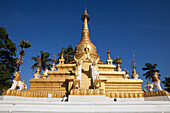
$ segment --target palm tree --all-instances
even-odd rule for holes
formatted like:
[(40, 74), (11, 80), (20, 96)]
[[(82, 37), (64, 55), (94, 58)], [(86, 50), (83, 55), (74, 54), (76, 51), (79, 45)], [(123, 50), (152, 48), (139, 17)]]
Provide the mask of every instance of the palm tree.
[(165, 77), (165, 81), (162, 81), (162, 82), (166, 88), (164, 90), (168, 91), (169, 93), (170, 91), (170, 77)]
[[(74, 52), (73, 48), (71, 44), (65, 49), (66, 48), (62, 48), (64, 51), (64, 56), (65, 62), (66, 64), (70, 62), (72, 60), (75, 53), (75, 50)], [(62, 52), (61, 51), (58, 55), (59, 57), (56, 62), (58, 63), (60, 58), (61, 58), (61, 56)]]
[(30, 58), (36, 62), (31, 68), (33, 69), (33, 70), (38, 67), (40, 68), (40, 73), (43, 68), (44, 72), (46, 68), (49, 69), (50, 69), (51, 65), (49, 62), (51, 62), (51, 59), (49, 59), (50, 53), (46, 52), (40, 51), (41, 55), (40, 56), (38, 55), (35, 57)]
[[(143, 67), (142, 70), (144, 71), (149, 70), (147, 72), (142, 75), (145, 76), (146, 79), (149, 79), (149, 82), (156, 71), (157, 72), (159, 73), (159, 70), (156, 69), (157, 64), (153, 64), (153, 65), (150, 63), (146, 63), (145, 66), (147, 67)], [(161, 76), (161, 75), (160, 74), (160, 76)]]
[(27, 48), (32, 47), (31, 43), (30, 45), (29, 42), (25, 40), (21, 40), (19, 45), (17, 46), (19, 47), (23, 48), (21, 49), (24, 50), (24, 48)]
[(17, 71), (19, 71), (20, 65), (24, 64), (23, 63), (23, 57), (25, 54), (25, 50), (23, 49), (27, 48), (32, 47), (31, 43), (30, 45), (29, 42), (25, 40), (21, 40), (19, 45), (18, 46), (19, 48), (20, 46), (22, 50), (20, 51), (19, 55), (19, 59), (16, 60), (17, 67)]

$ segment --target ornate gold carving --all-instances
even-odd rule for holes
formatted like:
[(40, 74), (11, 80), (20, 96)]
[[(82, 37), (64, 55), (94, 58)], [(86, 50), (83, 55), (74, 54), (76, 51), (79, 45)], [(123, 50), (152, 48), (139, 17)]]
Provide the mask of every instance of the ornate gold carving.
[(59, 64), (64, 64), (65, 59), (64, 58), (64, 48), (62, 48), (61, 57), (59, 60)]
[(22, 71), (16, 71), (14, 74), (14, 79), (13, 80), (17, 81), (21, 81), (20, 72)]
[(72, 89), (70, 93), (70, 95), (105, 95), (105, 91), (102, 89)]
[(108, 53), (108, 57), (106, 62), (108, 65), (112, 65), (113, 60), (111, 59), (110, 55), (110, 51), (108, 49), (107, 55)]
[(40, 72), (40, 68), (38, 66), (36, 73), (34, 75), (35, 78), (40, 78), (41, 76)]
[(161, 91), (156, 91), (146, 92), (144, 93), (144, 97), (148, 97), (159, 96), (170, 96), (170, 95), (167, 91), (163, 90)]
[(121, 92), (109, 93), (111, 92), (108, 93), (105, 95), (111, 98), (140, 98), (144, 97), (144, 93), (135, 93)]
[(66, 92), (58, 91), (28, 91), (30, 90), (25, 91), (13, 90), (7, 90), (3, 92), (3, 95), (17, 96), (28, 97), (35, 97), (48, 98), (48, 94), (52, 94), (52, 98), (62, 98), (66, 96)]
[(131, 77), (134, 79), (134, 78), (138, 78), (139, 76), (136, 72), (135, 68), (134, 67), (132, 73), (133, 73)]

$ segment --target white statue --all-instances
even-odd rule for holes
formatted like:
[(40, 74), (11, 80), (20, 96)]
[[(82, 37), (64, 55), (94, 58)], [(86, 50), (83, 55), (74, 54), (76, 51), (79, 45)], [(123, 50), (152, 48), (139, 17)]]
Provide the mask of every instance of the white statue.
[(75, 89), (78, 89), (79, 87), (79, 85), (77, 81), (75, 84)]
[(152, 77), (152, 82), (150, 83), (148, 82), (146, 86), (145, 84), (145, 89), (146, 87), (149, 92), (154, 91), (154, 89), (156, 86), (158, 91), (162, 91), (162, 89), (160, 83), (160, 79), (157, 77), (159, 77), (159, 73), (157, 72), (156, 71)]
[(21, 82), (20, 72), (22, 71), (18, 71), (14, 73), (14, 77), (12, 85), (10, 89), (11, 90), (15, 90), (15, 89), (18, 85), (19, 89), (17, 90), (23, 91), (24, 89), (27, 90), (27, 84), (26, 86), (25, 81)]
[(48, 73), (48, 69), (44, 69), (46, 70), (43, 72), (43, 74), (42, 78), (48, 78), (50, 76), (46, 73)]

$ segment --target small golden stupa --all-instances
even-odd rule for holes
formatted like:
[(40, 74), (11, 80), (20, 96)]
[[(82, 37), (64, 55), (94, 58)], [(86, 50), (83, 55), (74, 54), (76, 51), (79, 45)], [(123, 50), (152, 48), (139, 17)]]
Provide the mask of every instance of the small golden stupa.
[(8, 90), (3, 94), (6, 95), (20, 96), (29, 97), (38, 97), (45, 98), (49, 97), (54, 98), (62, 98), (67, 97), (70, 95), (104, 95), (111, 98), (143, 98), (145, 95), (142, 89), (141, 85), (144, 80), (138, 79), (139, 75), (136, 72), (135, 68), (133, 68), (133, 72), (132, 79), (129, 79), (128, 71), (124, 70), (123, 72), (120, 66), (121, 62), (121, 58), (117, 57), (117, 66), (112, 64), (113, 60), (112, 60), (110, 55), (110, 51), (107, 52), (108, 58), (106, 64), (101, 61), (97, 53), (97, 50), (94, 44), (91, 42), (89, 34), (88, 21), (91, 19), (87, 12), (86, 5), (85, 10), (81, 18), (83, 22), (82, 36), (80, 41), (75, 49), (75, 53), (74, 58), (70, 63), (66, 64), (64, 62), (63, 51), (60, 61), (59, 59), (59, 64), (55, 65), (55, 62), (53, 62), (53, 65), (50, 71), (47, 72), (48, 76), (45, 75), (45, 71), (42, 78), (40, 78), (39, 67), (35, 76), (38, 75), (38, 77), (33, 78), (28, 81), (31, 83), (30, 89), (24, 91)]

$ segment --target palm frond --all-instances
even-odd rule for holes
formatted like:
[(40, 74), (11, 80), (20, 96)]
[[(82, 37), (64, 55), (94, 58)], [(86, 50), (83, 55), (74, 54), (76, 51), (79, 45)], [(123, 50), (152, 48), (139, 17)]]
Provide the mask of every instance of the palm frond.
[(30, 45), (29, 42), (25, 40), (21, 40), (20, 44), (17, 46), (20, 47), (23, 49), (23, 48), (27, 48), (32, 47), (31, 43)]
[(156, 69), (157, 64), (153, 64), (153, 66), (151, 63), (147, 63), (144, 65), (146, 66), (141, 69), (144, 71), (148, 71), (144, 73), (143, 76), (145, 76), (146, 79), (149, 79), (149, 82), (153, 76), (155, 72), (159, 72), (160, 71)]

